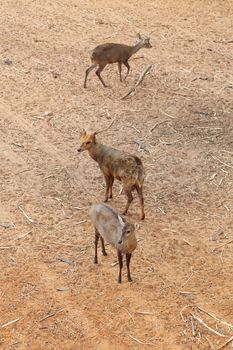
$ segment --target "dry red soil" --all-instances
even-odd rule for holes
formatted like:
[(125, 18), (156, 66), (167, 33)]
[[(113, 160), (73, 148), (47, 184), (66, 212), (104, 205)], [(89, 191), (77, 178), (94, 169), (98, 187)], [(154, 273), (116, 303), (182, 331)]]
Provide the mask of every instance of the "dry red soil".
[[(0, 348), (6, 350), (96, 349), (100, 350), (127, 349), (218, 349), (233, 336), (233, 325), (233, 217), (233, 18), (232, 1), (96, 0), (52, 0), (0, 0), (0, 158)], [(94, 237), (88, 214), (90, 204), (104, 199), (104, 181), (96, 163), (86, 153), (78, 154), (79, 132), (82, 128), (92, 131), (107, 128), (114, 119), (112, 126), (97, 136), (100, 141), (120, 149), (129, 151), (142, 159), (146, 169), (145, 194), (146, 220), (140, 223), (138, 198), (133, 201), (127, 219), (133, 223), (138, 222), (141, 228), (137, 231), (138, 245), (131, 262), (132, 283), (127, 282), (124, 269), (122, 285), (117, 284), (116, 251), (107, 245), (108, 257), (100, 257), (99, 265), (93, 265)], [(93, 71), (89, 74), (87, 89), (83, 88), (85, 70), (90, 64), (90, 50), (100, 43), (115, 42), (134, 44), (137, 31), (150, 37), (153, 48), (140, 50), (130, 61), (131, 71), (126, 81), (120, 84), (116, 65), (107, 66), (102, 75), (111, 88), (103, 88)], [(121, 99), (134, 85), (143, 69), (150, 63), (153, 67), (133, 96)], [(121, 211), (125, 204), (125, 196), (119, 194), (120, 184), (115, 182), (112, 206)], [(232, 349), (232, 341), (221, 349)]]

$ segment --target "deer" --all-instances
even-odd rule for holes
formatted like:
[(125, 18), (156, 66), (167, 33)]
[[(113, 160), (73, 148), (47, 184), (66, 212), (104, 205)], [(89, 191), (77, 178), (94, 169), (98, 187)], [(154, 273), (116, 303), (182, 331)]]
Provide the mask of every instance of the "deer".
[[(96, 70), (96, 74), (99, 79), (104, 87), (107, 87), (100, 74), (102, 72), (106, 65), (116, 63), (118, 63), (118, 67), (120, 79), (121, 82), (126, 79), (130, 71), (130, 67), (128, 61), (132, 55), (139, 51), (140, 49), (145, 48), (151, 48), (150, 39), (149, 37), (143, 37), (139, 34), (137, 34), (136, 43), (134, 46), (130, 46), (123, 44), (111, 43), (107, 43), (99, 45), (92, 50), (91, 55), (91, 59), (92, 65), (86, 70), (84, 84), (84, 88), (86, 88), (87, 78), (89, 74), (92, 70), (98, 66), (98, 69)], [(122, 81), (122, 64), (126, 65), (127, 71), (124, 79)]]
[(145, 218), (144, 208), (143, 187), (145, 172), (142, 162), (138, 157), (125, 152), (97, 142), (96, 137), (97, 132), (91, 133), (87, 133), (84, 129), (80, 136), (80, 145), (77, 152), (81, 152), (87, 150), (92, 159), (98, 163), (99, 167), (103, 174), (106, 183), (105, 202), (112, 198), (112, 189), (115, 178), (116, 179), (122, 182), (124, 191), (127, 197), (127, 203), (122, 215), (126, 215), (133, 199), (132, 190), (137, 190), (141, 208), (141, 221)]
[(98, 265), (98, 259), (97, 255), (98, 243), (100, 237), (102, 248), (102, 252), (103, 256), (107, 256), (105, 248), (104, 240), (111, 244), (112, 246), (116, 248), (117, 252), (119, 267), (118, 283), (122, 282), (123, 254), (127, 255), (126, 256), (127, 276), (129, 282), (133, 281), (132, 280), (130, 272), (130, 264), (132, 253), (136, 248), (137, 244), (135, 233), (135, 226), (124, 221), (122, 217), (111, 207), (103, 203), (98, 204), (93, 204), (91, 207), (89, 212), (92, 224), (93, 224), (95, 232), (95, 250), (94, 263)]

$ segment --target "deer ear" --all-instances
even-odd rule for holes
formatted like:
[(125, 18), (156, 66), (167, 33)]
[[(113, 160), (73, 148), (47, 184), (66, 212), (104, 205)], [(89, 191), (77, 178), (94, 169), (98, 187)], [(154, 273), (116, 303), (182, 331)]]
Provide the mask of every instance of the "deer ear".
[(140, 34), (141, 33), (137, 33), (136, 38), (139, 40), (143, 39), (142, 38)]
[(80, 133), (80, 136), (82, 136), (86, 135), (86, 133), (85, 129), (82, 129)]

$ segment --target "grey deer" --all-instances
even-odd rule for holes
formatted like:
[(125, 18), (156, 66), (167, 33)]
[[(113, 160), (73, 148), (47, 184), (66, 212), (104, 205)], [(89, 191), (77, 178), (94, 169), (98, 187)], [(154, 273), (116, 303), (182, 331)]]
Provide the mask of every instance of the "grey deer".
[(90, 217), (95, 230), (95, 252), (94, 263), (97, 264), (98, 262), (97, 251), (99, 238), (101, 239), (102, 249), (102, 253), (105, 257), (107, 254), (105, 248), (104, 240), (111, 244), (112, 246), (116, 248), (118, 257), (119, 267), (118, 283), (122, 283), (123, 254), (127, 255), (126, 256), (127, 276), (129, 282), (132, 281), (130, 270), (130, 264), (132, 253), (136, 248), (137, 244), (135, 233), (135, 226), (124, 221), (118, 213), (111, 207), (105, 204), (93, 204), (90, 209)]

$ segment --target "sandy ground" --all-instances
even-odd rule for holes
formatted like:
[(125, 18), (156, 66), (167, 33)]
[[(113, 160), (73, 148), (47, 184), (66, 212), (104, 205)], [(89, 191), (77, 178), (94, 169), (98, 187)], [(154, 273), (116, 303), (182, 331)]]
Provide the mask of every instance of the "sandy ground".
[[(233, 291), (232, 274), (233, 252), (233, 130), (232, 126), (233, 110), (233, 13), (231, 1), (145, 1), (35, 0), (2, 0), (0, 6), (0, 162), (0, 348), (5, 350), (42, 349), (164, 349), (217, 349), (233, 335), (233, 328), (221, 321), (233, 324)], [(106, 128), (115, 116), (115, 121), (109, 129), (99, 135), (99, 141), (140, 156), (146, 168), (145, 197), (146, 220), (140, 223), (138, 200), (133, 201), (127, 220), (139, 223), (138, 246), (132, 259), (131, 267), (133, 282), (128, 284), (124, 270), (122, 286), (117, 284), (116, 251), (108, 246), (108, 257), (100, 257), (99, 265), (93, 265), (94, 248), (92, 228), (88, 216), (88, 209), (91, 203), (98, 202), (104, 198), (104, 181), (96, 163), (85, 153), (77, 154), (79, 131), (83, 128), (92, 131)], [(130, 62), (132, 70), (126, 81), (120, 84), (116, 65), (108, 66), (102, 75), (111, 88), (104, 89), (93, 72), (89, 75), (87, 89), (83, 89), (84, 72), (90, 63), (90, 50), (102, 42), (119, 42), (133, 44), (137, 32), (151, 37), (152, 49), (139, 51)], [(125, 100), (120, 100), (134, 84), (147, 64), (153, 64), (152, 69), (134, 95)], [(111, 203), (120, 212), (125, 204), (125, 195), (119, 195), (120, 183), (114, 185), (115, 196)], [(230, 342), (224, 349), (233, 348)]]

